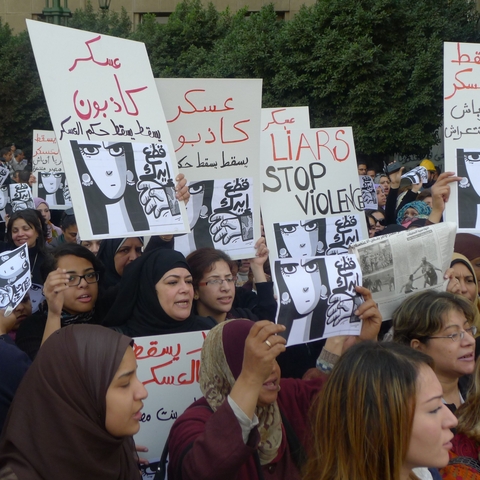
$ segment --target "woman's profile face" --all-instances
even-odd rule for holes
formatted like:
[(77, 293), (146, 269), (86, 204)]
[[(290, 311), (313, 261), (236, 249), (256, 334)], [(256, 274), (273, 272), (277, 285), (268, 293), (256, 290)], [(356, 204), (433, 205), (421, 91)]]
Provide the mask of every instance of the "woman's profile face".
[(386, 205), (386, 196), (381, 186), (378, 186), (376, 190), (377, 202), (379, 207), (382, 207)]
[(307, 315), (315, 309), (320, 298), (322, 286), (321, 281), (318, 262), (314, 259), (309, 261), (293, 262), (285, 262), (281, 264), (281, 270), (283, 279), (289, 291), (297, 311), (301, 315)]
[(46, 172), (41, 172), (41, 176), (42, 176), (41, 180), (44, 188), (48, 194), (52, 194), (56, 192), (59, 188), (61, 184), (62, 178), (62, 173)]
[(107, 391), (106, 398), (106, 412), (105, 427), (108, 433), (115, 437), (121, 437), (135, 435), (140, 429), (141, 410), (143, 407), (143, 401), (148, 395), (144, 385), (141, 383), (136, 374), (137, 363), (132, 348), (128, 347), (116, 373)]
[[(214, 263), (211, 270), (204, 273), (198, 287), (196, 293), (198, 297), (197, 301), (202, 311), (208, 314), (202, 313), (203, 316), (216, 315), (223, 313), (227, 313), (231, 310), (235, 295), (235, 282), (229, 266), (225, 261), (221, 260)], [(220, 285), (211, 282), (217, 282), (221, 281)]]
[(450, 429), (455, 427), (458, 422), (454, 415), (442, 401), (443, 391), (440, 383), (432, 369), (426, 365), (421, 365), (416, 384), (417, 391), (415, 409), (409, 446), (403, 467), (405, 473), (410, 472), (412, 468), (421, 467), (434, 467), (439, 468), (445, 466), (449, 460), (449, 451), (452, 447), (451, 441), (454, 436)]
[(156, 283), (155, 288), (160, 305), (167, 315), (174, 320), (179, 321), (185, 320), (190, 316), (192, 307), (193, 297), (193, 281), (190, 272), (185, 268), (178, 267), (170, 270)]
[(390, 188), (390, 181), (387, 176), (382, 176), (380, 180), (380, 184), (383, 188), (385, 195), (388, 195)]
[(89, 173), (93, 181), (107, 198), (114, 200), (122, 197), (125, 191), (127, 176), (127, 169), (125, 148), (122, 143), (109, 143), (85, 142), (79, 145), (79, 150), (87, 167)]
[(474, 276), (467, 266), (464, 264), (459, 262), (454, 264), (452, 268), (454, 272), (454, 276), (459, 282), (460, 286), (460, 290), (459, 294), (468, 299), (471, 303), (475, 302), (478, 297), (478, 291)]
[(454, 342), (451, 338), (429, 338), (426, 343), (420, 343), (418, 348), (425, 353), (433, 358), (435, 365), (435, 372), (439, 378), (444, 378), (450, 380), (455, 380), (464, 375), (468, 375), (473, 373), (475, 365), (475, 341), (473, 336), (466, 331), (470, 326), (463, 312), (455, 309), (452, 309), (445, 314), (442, 329), (431, 336), (441, 337), (453, 334), (458, 334), (465, 330), (464, 338), (460, 339), (458, 335)]
[(46, 222), (50, 221), (51, 217), (50, 211), (47, 205), (48, 204), (42, 203), (37, 207), (37, 209), (41, 214), (45, 221)]

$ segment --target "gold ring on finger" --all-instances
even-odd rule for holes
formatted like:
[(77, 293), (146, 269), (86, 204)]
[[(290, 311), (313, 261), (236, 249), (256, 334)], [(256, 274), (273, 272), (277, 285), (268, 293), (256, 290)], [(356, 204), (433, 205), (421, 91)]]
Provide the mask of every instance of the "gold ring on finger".
[(268, 338), (264, 343), (266, 343), (271, 349), (272, 345), (269, 341)]

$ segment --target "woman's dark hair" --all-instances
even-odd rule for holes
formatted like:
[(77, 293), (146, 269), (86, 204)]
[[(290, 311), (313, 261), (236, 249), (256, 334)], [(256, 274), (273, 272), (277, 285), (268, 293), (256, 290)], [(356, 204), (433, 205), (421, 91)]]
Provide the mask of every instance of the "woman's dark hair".
[(86, 260), (91, 263), (95, 271), (102, 274), (104, 270), (104, 267), (101, 261), (89, 250), (85, 247), (74, 243), (64, 243), (52, 250), (45, 260), (41, 268), (42, 277), (43, 277), (45, 281), (49, 273), (57, 269), (58, 265), (58, 260), (62, 257), (69, 255), (72, 255)]
[(432, 197), (432, 194), (431, 189), (425, 189), (418, 193), (416, 200), (420, 201), (424, 201), (426, 198), (431, 197)]
[(212, 271), (214, 264), (219, 261), (225, 261), (228, 265), (230, 269), (234, 268), (234, 261), (225, 253), (223, 251), (208, 247), (204, 247), (196, 250), (187, 256), (186, 260), (190, 268), (193, 280), (193, 284), (194, 288), (197, 288), (200, 281), (206, 272)]
[(74, 214), (68, 214), (64, 213), (62, 216), (60, 226), (63, 232), (64, 232), (71, 226), (76, 225), (76, 219)]
[(23, 219), (30, 227), (34, 228), (38, 235), (35, 246), (41, 252), (46, 253), (45, 245), (47, 234), (47, 227), (40, 212), (35, 209), (24, 209), (14, 213), (10, 216), (7, 228), (7, 241), (13, 245), (12, 230), (14, 223), (17, 219)]

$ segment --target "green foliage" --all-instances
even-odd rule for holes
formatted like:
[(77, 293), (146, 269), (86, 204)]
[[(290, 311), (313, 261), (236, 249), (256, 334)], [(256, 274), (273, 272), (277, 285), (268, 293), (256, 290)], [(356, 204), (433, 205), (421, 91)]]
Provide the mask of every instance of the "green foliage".
[[(135, 32), (124, 8), (121, 13), (94, 11), (90, 1), (84, 10), (77, 10), (68, 23), (71, 27), (145, 42), (155, 77), (263, 78), (263, 106), (279, 107), (309, 105), (313, 127), (352, 126), (358, 156), (379, 157), (395, 153), (424, 155), (437, 140), (437, 130), (442, 120), (443, 41), (480, 42), (478, 29), (479, 17), (473, 0), (318, 0), (313, 6), (305, 7), (289, 22), (278, 19), (273, 5), (264, 6), (259, 12), (249, 14), (248, 10), (217, 12), (213, 5), (203, 6), (200, 0), (182, 0), (165, 24), (159, 24), (154, 15), (145, 15)], [(8, 27), (0, 22), (0, 106), (0, 137), (4, 144), (31, 138), (32, 128), (49, 128), (45, 105), (27, 34), (14, 36)]]

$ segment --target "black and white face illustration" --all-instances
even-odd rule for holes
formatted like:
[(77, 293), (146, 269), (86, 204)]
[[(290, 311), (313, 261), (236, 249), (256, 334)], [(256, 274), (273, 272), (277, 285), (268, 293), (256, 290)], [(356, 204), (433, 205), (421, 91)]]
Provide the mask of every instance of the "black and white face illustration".
[(296, 222), (287, 222), (274, 225), (274, 229), (279, 232), (284, 243), (284, 247), (279, 245), (279, 258), (292, 257), (314, 256), (324, 251), (325, 246), (319, 239), (319, 224), (318, 220), (303, 220)]
[(194, 228), (199, 218), (206, 218), (208, 215), (208, 207), (204, 205), (205, 189), (206, 187), (205, 182), (197, 182), (190, 185), (189, 188), (190, 197), (189, 202), (187, 205), (187, 213), (190, 229)]
[(62, 173), (54, 172), (40, 172), (41, 176), (41, 182), (45, 190), (48, 194), (52, 194), (56, 192), (60, 188), (62, 179)]
[(472, 151), (464, 150), (464, 158), (466, 170), (471, 184), (475, 190), (476, 194), (480, 196), (480, 151)]
[(87, 168), (89, 174), (83, 174), (81, 180), (86, 186), (93, 181), (105, 196), (112, 200), (120, 199), (124, 195), (127, 179), (127, 163), (124, 145), (119, 143), (93, 142), (86, 142), (77, 145)]
[(25, 262), (20, 255), (16, 255), (9, 258), (8, 256), (2, 257), (3, 262), (0, 266), (0, 279), (8, 279), (17, 277), (21, 273), (29, 266)]
[(317, 305), (322, 295), (325, 295), (327, 289), (322, 284), (320, 273), (319, 265), (317, 260), (294, 262), (283, 260), (281, 263), (281, 273), (284, 281), (290, 293), (286, 292), (281, 293), (282, 300), (289, 295), (293, 301), (297, 312), (301, 315), (307, 315), (313, 311)]
[(8, 186), (2, 186), (4, 187), (0, 187), (0, 210), (6, 209), (5, 208), (9, 200), (9, 190)]

